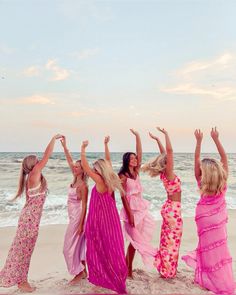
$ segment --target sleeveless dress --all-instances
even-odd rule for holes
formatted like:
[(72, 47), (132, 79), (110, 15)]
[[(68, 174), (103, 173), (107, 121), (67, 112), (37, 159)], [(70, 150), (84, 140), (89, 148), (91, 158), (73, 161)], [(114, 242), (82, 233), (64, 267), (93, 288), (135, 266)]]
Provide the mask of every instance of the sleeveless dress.
[(76, 275), (80, 273), (80, 272), (84, 270), (84, 266), (81, 261), (85, 261), (86, 256), (86, 252), (85, 235), (83, 231), (81, 235), (78, 235), (78, 227), (81, 219), (82, 207), (82, 201), (78, 199), (76, 189), (70, 186), (68, 192), (68, 202), (67, 200), (68, 209), (69, 223), (65, 234), (63, 252), (69, 273), (72, 275)]
[[(154, 265), (157, 269), (161, 276), (165, 278), (174, 278), (176, 275), (178, 263), (179, 254), (179, 250), (181, 241), (183, 224), (181, 213), (181, 202), (172, 200), (168, 198), (163, 205), (161, 210), (161, 214), (163, 219), (161, 230), (160, 241), (160, 245), (156, 255)], [(167, 179), (163, 172), (160, 176), (168, 195), (170, 196), (177, 192), (181, 192), (181, 184), (180, 180), (177, 176), (172, 180)]]
[(119, 216), (114, 197), (114, 193), (110, 194), (108, 192), (102, 193), (98, 192), (95, 185), (92, 190), (85, 232), (87, 247), (86, 257), (89, 275), (89, 281), (95, 285), (107, 288), (115, 291), (119, 293), (126, 293), (126, 287), (127, 269), (124, 250), (124, 241)]
[(122, 208), (120, 216), (123, 221), (123, 225), (125, 237), (140, 254), (142, 258), (143, 262), (146, 266), (153, 267), (154, 257), (157, 251), (158, 250), (151, 246), (151, 242), (154, 232), (156, 226), (155, 222), (153, 218), (149, 213), (149, 202), (142, 197), (142, 191), (143, 191), (138, 174), (136, 179), (127, 178), (126, 187), (126, 196), (130, 206), (132, 212), (134, 216), (134, 227), (130, 226), (126, 211), (124, 207)]
[(41, 184), (34, 188), (28, 189), (26, 193), (26, 201), (25, 205), (22, 210), (18, 221), (18, 225), (15, 237), (12, 244), (10, 249), (8, 255), (4, 268), (0, 271), (0, 287), (10, 287), (27, 281), (27, 279), (30, 263), (31, 258), (35, 245), (38, 235), (40, 221), (45, 200), (46, 196), (46, 190), (41, 191)]
[(195, 270), (195, 282), (205, 288), (218, 294), (233, 294), (235, 289), (235, 285), (232, 268), (232, 258), (229, 251), (227, 243), (227, 233), (226, 224), (228, 219), (226, 206), (225, 195), (227, 189), (226, 187), (220, 194), (212, 196), (202, 196), (197, 205), (195, 219), (197, 227), (199, 242), (196, 250), (191, 252), (181, 258), (187, 263), (187, 264)]

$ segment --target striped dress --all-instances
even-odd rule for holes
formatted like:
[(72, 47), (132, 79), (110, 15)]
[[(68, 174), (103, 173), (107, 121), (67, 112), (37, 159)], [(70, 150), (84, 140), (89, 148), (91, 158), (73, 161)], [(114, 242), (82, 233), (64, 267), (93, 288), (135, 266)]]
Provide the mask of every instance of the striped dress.
[(92, 190), (86, 226), (85, 233), (87, 244), (87, 248), (86, 257), (89, 274), (89, 281), (95, 285), (110, 289), (119, 293), (126, 293), (126, 287), (125, 283), (127, 275), (127, 269), (124, 250), (124, 241), (119, 216), (114, 198), (114, 194), (109, 194), (108, 192), (100, 193), (97, 190), (95, 185)]

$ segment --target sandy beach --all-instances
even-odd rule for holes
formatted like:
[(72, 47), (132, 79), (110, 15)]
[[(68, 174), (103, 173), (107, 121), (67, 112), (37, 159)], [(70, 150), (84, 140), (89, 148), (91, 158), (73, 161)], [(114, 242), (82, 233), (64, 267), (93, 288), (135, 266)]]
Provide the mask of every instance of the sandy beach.
[[(72, 278), (68, 273), (62, 252), (63, 242), (66, 225), (52, 225), (48, 226), (41, 226), (38, 239), (32, 258), (29, 273), (29, 281), (37, 288), (34, 294), (86, 294), (103, 293), (110, 294), (115, 293), (109, 290), (95, 287), (88, 282), (87, 279), (82, 280), (80, 284), (72, 287), (67, 285), (68, 281)], [(136, 254), (134, 264), (134, 280), (127, 280), (127, 288), (129, 293), (134, 294), (211, 294), (193, 284), (193, 279), (194, 275), (193, 271), (184, 264), (180, 258), (179, 263), (178, 274), (175, 279), (161, 279), (155, 269), (148, 270), (143, 267), (140, 257)], [(194, 218), (184, 218), (184, 230), (180, 252), (180, 255), (185, 254), (188, 250), (192, 250), (196, 247), (197, 241), (196, 229), (195, 225)], [(16, 231), (15, 227), (0, 228), (0, 268), (3, 268), (8, 251)], [(233, 264), (234, 274), (236, 278), (236, 230), (235, 232), (236, 217), (235, 210), (229, 210), (228, 237), (230, 250), (233, 257)], [(0, 288), (0, 294), (20, 294), (16, 286), (9, 288)], [(158, 221), (156, 233), (154, 238), (153, 245), (159, 245), (160, 221)]]

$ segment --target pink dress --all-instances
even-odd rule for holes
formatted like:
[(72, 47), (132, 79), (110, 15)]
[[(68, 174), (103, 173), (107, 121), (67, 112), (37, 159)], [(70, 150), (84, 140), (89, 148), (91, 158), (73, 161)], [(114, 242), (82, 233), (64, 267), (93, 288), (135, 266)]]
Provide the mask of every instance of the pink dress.
[[(163, 205), (161, 210), (161, 214), (163, 219), (161, 230), (159, 251), (156, 253), (154, 265), (157, 269), (161, 276), (165, 278), (172, 278), (176, 276), (179, 255), (179, 251), (181, 240), (183, 223), (181, 213), (181, 202), (177, 201), (172, 201), (171, 199), (167, 199)], [(181, 192), (181, 183), (179, 177), (175, 176), (174, 180), (168, 180), (163, 172), (160, 176), (169, 197), (170, 196), (177, 192)]]
[(26, 203), (22, 210), (19, 218), (18, 225), (15, 237), (10, 249), (8, 255), (4, 268), (0, 271), (0, 287), (10, 287), (27, 281), (27, 279), (30, 263), (31, 258), (35, 245), (38, 235), (39, 227), (42, 211), (46, 196), (46, 191), (41, 191), (41, 185), (27, 190), (26, 195)]
[(232, 268), (232, 258), (229, 251), (227, 243), (227, 235), (226, 224), (228, 219), (225, 199), (226, 187), (220, 194), (212, 196), (202, 196), (197, 205), (195, 219), (197, 226), (199, 240), (197, 248), (195, 251), (190, 252), (182, 258), (187, 264), (195, 270), (195, 282), (205, 288), (218, 294), (233, 294), (235, 289), (235, 285)]
[(155, 222), (153, 218), (149, 213), (149, 202), (142, 197), (142, 192), (143, 190), (141, 185), (139, 176), (137, 175), (136, 179), (127, 178), (126, 187), (126, 196), (130, 206), (132, 212), (134, 216), (134, 222), (135, 226), (133, 228), (129, 223), (128, 217), (126, 213), (125, 208), (122, 208), (120, 216), (122, 221), (123, 219), (125, 237), (140, 254), (142, 258), (144, 264), (151, 267), (153, 266), (154, 258), (157, 250), (153, 247), (152, 248), (151, 242), (156, 226)]
[(127, 269), (124, 250), (124, 241), (119, 216), (114, 197), (114, 193), (111, 194), (107, 192), (101, 193), (97, 191), (96, 186), (94, 186), (91, 193), (89, 208), (85, 231), (87, 246), (87, 250), (86, 255), (89, 274), (89, 280), (92, 284), (113, 290), (120, 294), (126, 293), (126, 287)]
[(77, 195), (76, 188), (69, 187), (68, 198), (68, 203), (67, 201), (68, 206), (69, 224), (66, 231), (64, 241), (64, 245), (63, 252), (69, 273), (72, 275), (76, 275), (80, 273), (80, 272), (84, 270), (84, 266), (81, 261), (85, 261), (86, 253), (85, 254), (86, 249), (85, 244), (85, 236), (84, 232), (80, 235), (78, 235), (78, 227), (80, 222), (82, 209), (82, 201), (78, 199)]

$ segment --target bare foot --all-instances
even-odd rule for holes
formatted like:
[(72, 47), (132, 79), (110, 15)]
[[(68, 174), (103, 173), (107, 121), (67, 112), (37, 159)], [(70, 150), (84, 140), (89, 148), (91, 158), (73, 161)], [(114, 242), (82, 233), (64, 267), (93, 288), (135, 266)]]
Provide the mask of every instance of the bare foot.
[(32, 287), (28, 282), (25, 282), (18, 284), (18, 288), (23, 292), (27, 292), (30, 293), (36, 290), (36, 287)]
[(79, 283), (81, 279), (83, 279), (87, 277), (87, 272), (85, 271), (83, 271), (81, 272), (72, 279), (69, 283), (69, 285), (73, 286), (78, 284)]

